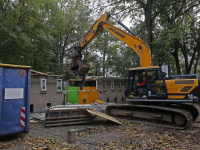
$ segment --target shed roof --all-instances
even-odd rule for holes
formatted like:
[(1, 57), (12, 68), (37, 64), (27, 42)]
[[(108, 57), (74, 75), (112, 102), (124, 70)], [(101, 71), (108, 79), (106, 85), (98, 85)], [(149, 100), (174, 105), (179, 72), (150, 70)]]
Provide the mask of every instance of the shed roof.
[(37, 71), (31, 69), (31, 75), (34, 76), (41, 76), (54, 77), (63, 77), (63, 75), (49, 75), (46, 73), (41, 72)]
[[(94, 81), (98, 80), (103, 81), (117, 81), (121, 82), (122, 80), (122, 82), (126, 80), (122, 78), (110, 77), (99, 77), (97, 78), (85, 78), (85, 81)], [(71, 82), (69, 81), (74, 81), (79, 82), (80, 81), (81, 83), (82, 79), (71, 79), (67, 81)]]
[(19, 68), (27, 68), (27, 69), (32, 67), (30, 66), (26, 66), (20, 65), (6, 64), (0, 63), (0, 67), (6, 67)]
[(32, 76), (37, 75), (41, 75), (48, 76), (46, 75), (48, 74), (37, 71), (31, 69), (31, 75), (34, 75)]
[[(85, 78), (85, 81), (93, 81), (100, 80), (102, 78)], [(70, 79), (67, 81), (82, 81), (82, 79)]]

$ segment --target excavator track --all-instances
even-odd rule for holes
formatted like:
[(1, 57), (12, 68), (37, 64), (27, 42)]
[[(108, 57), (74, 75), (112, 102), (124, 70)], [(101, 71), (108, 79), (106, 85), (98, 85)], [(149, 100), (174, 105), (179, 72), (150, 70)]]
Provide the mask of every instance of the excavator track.
[(200, 109), (199, 105), (191, 103), (182, 103), (184, 104), (180, 104), (181, 108), (182, 108), (190, 112), (193, 118), (193, 122), (194, 121), (199, 117)]
[[(197, 112), (197, 110), (199, 115), (199, 107), (198, 107), (193, 104), (169, 105), (154, 105), (134, 104), (112, 104), (108, 106), (107, 105), (106, 111), (108, 115), (110, 115), (118, 117), (125, 117), (139, 123), (150, 124), (169, 128), (178, 129), (184, 129), (189, 126), (190, 126), (193, 121), (198, 117)], [(187, 106), (190, 106), (190, 109), (187, 108)]]

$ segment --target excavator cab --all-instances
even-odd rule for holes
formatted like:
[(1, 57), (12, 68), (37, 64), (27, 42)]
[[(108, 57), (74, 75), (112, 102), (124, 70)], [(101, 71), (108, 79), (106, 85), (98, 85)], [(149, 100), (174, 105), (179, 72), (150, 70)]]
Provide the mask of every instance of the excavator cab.
[(138, 101), (159, 100), (163, 99), (163, 100), (167, 99), (167, 91), (165, 82), (164, 78), (163, 73), (160, 67), (156, 66), (151, 66), (149, 67), (145, 67), (135, 68), (129, 69), (129, 76), (127, 82), (127, 88), (125, 92), (125, 95), (129, 101)]

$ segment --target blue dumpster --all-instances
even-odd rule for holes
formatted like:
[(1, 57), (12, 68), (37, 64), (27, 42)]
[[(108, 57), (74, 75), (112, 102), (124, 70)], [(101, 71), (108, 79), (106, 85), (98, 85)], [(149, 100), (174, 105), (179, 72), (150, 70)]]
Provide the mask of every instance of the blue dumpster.
[(5, 135), (18, 133), (23, 132), (28, 132), (29, 130), (29, 116), (30, 91), (31, 67), (29, 66), (12, 65), (8, 64), (0, 64), (0, 136)]

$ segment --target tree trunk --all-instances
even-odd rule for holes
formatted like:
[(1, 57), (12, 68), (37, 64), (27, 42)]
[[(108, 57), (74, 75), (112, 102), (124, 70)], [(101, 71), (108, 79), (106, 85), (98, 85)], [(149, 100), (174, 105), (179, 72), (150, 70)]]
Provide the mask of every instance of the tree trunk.
[(188, 55), (186, 47), (183, 48), (185, 49), (181, 49), (183, 56), (184, 54), (185, 62), (185, 72), (186, 74), (190, 74), (191, 72), (192, 64), (194, 63), (196, 54), (197, 53), (197, 49), (195, 48), (194, 47), (194, 51), (190, 60), (190, 61), (189, 63), (188, 56)]
[(96, 63), (95, 72), (95, 76), (98, 76), (98, 65)]
[(194, 74), (198, 73), (197, 72), (196, 73), (198, 64), (198, 60), (197, 58), (194, 66)]
[(179, 48), (177, 42), (174, 42), (175, 51), (171, 54), (174, 56), (176, 65), (177, 74), (181, 74), (180, 66), (179, 62), (178, 51)]
[(105, 61), (106, 49), (106, 43), (105, 45), (105, 49), (103, 51), (103, 69), (102, 76), (105, 76)]
[(152, 48), (153, 37), (152, 30), (152, 22), (153, 24), (152, 17), (152, 12), (153, 0), (147, 0), (147, 2), (145, 10), (145, 21), (147, 30), (148, 36), (147, 42), (151, 51), (151, 55), (153, 51)]

